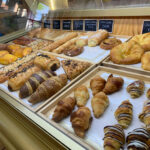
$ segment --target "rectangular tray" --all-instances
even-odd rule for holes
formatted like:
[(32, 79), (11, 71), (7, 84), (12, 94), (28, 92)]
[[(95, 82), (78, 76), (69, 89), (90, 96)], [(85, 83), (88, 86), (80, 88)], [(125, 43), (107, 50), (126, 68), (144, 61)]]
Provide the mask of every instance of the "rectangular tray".
[[(116, 69), (100, 66), (99, 66), (85, 76), (80, 80), (73, 85), (63, 93), (54, 100), (48, 104), (37, 113), (46, 120), (51, 125), (56, 128), (67, 136), (71, 138), (78, 143), (87, 149), (97, 150), (101, 149), (102, 150), (103, 148), (103, 140), (102, 140), (104, 136), (103, 128), (108, 125), (113, 125), (117, 123), (117, 122), (114, 116), (114, 113), (118, 106), (120, 105), (122, 101), (129, 99), (132, 104), (133, 104), (133, 119), (131, 124), (127, 130), (125, 130), (125, 134), (126, 134), (136, 128), (143, 126), (143, 124), (139, 121), (138, 116), (139, 113), (142, 112), (143, 102), (147, 99), (145, 93), (150, 86), (150, 78), (146, 77), (143, 75), (125, 71), (120, 71)], [(76, 88), (81, 85), (85, 85), (88, 89), (90, 96), (90, 97), (86, 105), (86, 106), (90, 108), (93, 119), (90, 129), (87, 131), (86, 136), (84, 139), (82, 139), (75, 135), (70, 122), (70, 116), (63, 120), (59, 123), (55, 123), (55, 122), (51, 120), (52, 115), (56, 105), (57, 105), (58, 101), (64, 98), (69, 96), (73, 96), (73, 92), (75, 88)], [(119, 76), (123, 77), (124, 81), (124, 84), (122, 89), (114, 94), (108, 95), (110, 103), (108, 107), (104, 113), (100, 118), (96, 119), (95, 118), (92, 111), (91, 104), (92, 92), (90, 88), (90, 80), (96, 75), (100, 75), (106, 80), (109, 74), (114, 74), (114, 76)], [(145, 81), (145, 89), (144, 94), (140, 97), (136, 99), (131, 99), (129, 93), (127, 93), (126, 88), (130, 83), (139, 79)], [(76, 106), (75, 111), (77, 108)]]
[[(75, 82), (80, 79), (85, 75), (83, 74), (87, 74), (90, 70), (94, 68), (96, 66), (93, 64), (91, 64), (91, 66), (77, 77), (71, 81), (68, 82), (66, 86), (65, 86), (55, 94), (47, 100), (36, 104), (34, 105), (30, 104), (27, 100), (29, 98), (21, 99), (20, 99), (18, 95), (19, 93), (19, 91), (11, 92), (8, 90), (7, 85), (7, 81), (2, 84), (0, 84), (0, 92), (2, 96), (3, 94), (3, 97), (2, 98), (6, 96), (8, 96), (12, 98), (14, 100), (20, 103), (25, 106), (29, 109), (33, 111), (34, 112), (38, 111), (40, 108), (47, 104), (47, 102), (51, 101), (52, 100), (57, 96), (61, 94), (61, 93)], [(69, 57), (61, 57), (57, 55), (55, 55), (53, 56), (55, 56), (60, 60), (69, 59), (76, 60), (78, 59), (73, 58), (73, 59)], [(62, 67), (61, 67), (55, 71), (57, 74), (58, 75), (64, 73), (65, 73)], [(52, 53), (51, 52), (51, 55), (54, 55)], [(44, 52), (39, 52), (42, 53)]]

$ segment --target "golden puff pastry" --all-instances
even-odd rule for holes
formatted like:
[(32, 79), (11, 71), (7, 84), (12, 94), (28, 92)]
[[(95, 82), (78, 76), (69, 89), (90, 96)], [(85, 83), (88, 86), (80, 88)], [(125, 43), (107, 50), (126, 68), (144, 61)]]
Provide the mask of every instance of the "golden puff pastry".
[(74, 92), (74, 96), (76, 100), (77, 106), (80, 107), (85, 106), (89, 98), (89, 93), (87, 87), (83, 85), (81, 85), (81, 86), (75, 89)]
[(133, 108), (132, 104), (127, 100), (123, 101), (119, 107), (117, 109), (114, 114), (116, 119), (120, 125), (124, 128), (126, 128), (130, 125), (132, 120), (133, 112), (132, 108)]
[(80, 107), (79, 109), (71, 114), (71, 116), (70, 120), (72, 124), (72, 126), (76, 135), (82, 138), (84, 138), (85, 134), (85, 132), (89, 129), (92, 119), (90, 109), (87, 107)]
[(144, 53), (141, 59), (141, 65), (144, 70), (146, 70), (150, 71), (150, 52), (145, 52), (147, 53)]
[(105, 110), (108, 106), (109, 104), (109, 100), (107, 96), (104, 92), (100, 92), (98, 93), (92, 98), (91, 103), (94, 114), (95, 117), (98, 118), (103, 114)]
[(11, 54), (5, 54), (5, 55), (0, 57), (0, 64), (6, 65), (10, 64), (14, 62), (18, 59), (17, 57)]
[(93, 95), (95, 95), (104, 89), (106, 83), (105, 79), (102, 78), (98, 75), (97, 75), (92, 79), (91, 79), (90, 83), (90, 87), (92, 91)]
[(3, 55), (9, 54), (9, 52), (5, 50), (1, 50), (0, 53), (0, 57), (5, 56)]

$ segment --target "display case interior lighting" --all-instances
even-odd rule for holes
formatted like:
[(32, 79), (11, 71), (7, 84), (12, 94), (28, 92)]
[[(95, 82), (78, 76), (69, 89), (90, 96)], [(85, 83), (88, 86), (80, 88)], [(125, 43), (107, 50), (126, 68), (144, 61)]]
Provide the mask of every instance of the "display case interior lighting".
[(51, 10), (55, 10), (59, 9), (68, 8), (68, 0), (50, 0), (50, 8)]

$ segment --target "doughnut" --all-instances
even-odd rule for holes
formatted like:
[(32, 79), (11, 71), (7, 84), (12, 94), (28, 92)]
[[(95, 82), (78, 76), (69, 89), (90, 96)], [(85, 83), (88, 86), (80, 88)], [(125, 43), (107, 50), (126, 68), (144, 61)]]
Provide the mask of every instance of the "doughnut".
[(141, 60), (141, 58), (144, 52), (144, 49), (142, 48), (141, 47), (137, 42), (131, 40), (131, 41), (123, 43), (113, 48), (110, 52), (110, 58), (113, 63), (120, 64), (135, 64), (140, 62)]
[(145, 70), (146, 70), (150, 71), (150, 52), (146, 52), (146, 54), (145, 52), (141, 59), (142, 68)]

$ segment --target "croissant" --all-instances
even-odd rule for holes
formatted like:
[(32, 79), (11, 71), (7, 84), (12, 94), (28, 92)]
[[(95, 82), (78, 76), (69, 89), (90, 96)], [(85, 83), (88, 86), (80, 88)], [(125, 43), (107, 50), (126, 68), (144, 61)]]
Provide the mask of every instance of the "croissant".
[(107, 96), (104, 92), (100, 92), (98, 93), (92, 98), (91, 103), (94, 114), (95, 117), (98, 118), (103, 114), (105, 110), (108, 106), (109, 104), (109, 100)]
[(43, 101), (49, 98), (57, 92), (67, 84), (67, 76), (64, 74), (62, 74), (58, 76), (54, 76), (43, 82), (43, 83), (38, 86), (37, 90), (33, 93), (28, 101), (33, 104), (37, 103), (41, 101)]
[(113, 77), (113, 76), (111, 73), (108, 78), (104, 88), (103, 91), (105, 94), (111, 94), (118, 91), (122, 88), (124, 81), (121, 77)]
[(150, 148), (150, 144), (149, 139), (150, 141), (150, 135), (146, 129), (142, 128), (139, 128), (135, 129), (131, 132), (129, 132), (127, 138), (126, 137), (127, 146), (127, 150), (149, 150)]
[(103, 90), (105, 86), (106, 81), (104, 80), (106, 79), (104, 79), (97, 75), (97, 76), (94, 77), (90, 82), (90, 87), (92, 91), (93, 95), (95, 95)]
[(127, 90), (128, 93), (130, 94), (131, 98), (136, 98), (140, 97), (143, 93), (144, 92), (145, 84), (143, 81), (139, 80), (137, 81), (136, 81), (128, 85)]
[(39, 67), (32, 65), (27, 67), (22, 69), (21, 71), (16, 73), (12, 76), (11, 77), (8, 81), (8, 88), (10, 91), (14, 91), (19, 90), (30, 77), (33, 73), (37, 72), (41, 69)]
[(122, 102), (120, 106), (119, 106), (115, 112), (115, 117), (118, 122), (123, 128), (127, 128), (130, 124), (132, 120), (133, 111), (132, 110), (133, 107), (131, 103), (127, 100), (126, 100)]
[(77, 106), (80, 107), (85, 106), (89, 98), (89, 93), (87, 88), (83, 85), (79, 86), (81, 87), (76, 88), (74, 92), (74, 96), (76, 100)]
[(84, 138), (86, 130), (88, 130), (90, 126), (92, 119), (90, 109), (87, 107), (80, 107), (79, 109), (71, 114), (71, 116), (70, 120), (72, 124), (72, 126), (76, 135), (82, 138)]
[(50, 71), (42, 71), (37, 73), (36, 73), (32, 75), (26, 83), (20, 88), (19, 95), (20, 98), (24, 98), (29, 96), (37, 89), (40, 84), (49, 78), (56, 75), (54, 72)]
[(139, 118), (141, 122), (143, 122), (146, 126), (149, 131), (150, 129), (150, 100), (146, 100), (148, 101), (145, 101), (142, 113), (140, 115), (139, 113)]
[(121, 150), (119, 149), (123, 148), (123, 146), (125, 142), (125, 135), (123, 129), (120, 125), (117, 124), (113, 126), (108, 126), (104, 127), (104, 135), (105, 133), (104, 138), (104, 149), (107, 150)]
[(70, 97), (66, 97), (68, 98), (65, 98), (59, 101), (54, 111), (54, 113), (52, 119), (53, 120), (56, 122), (58, 122), (62, 120), (64, 118), (70, 115), (75, 106), (76, 102), (74, 98)]

